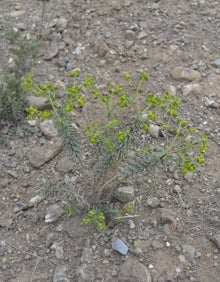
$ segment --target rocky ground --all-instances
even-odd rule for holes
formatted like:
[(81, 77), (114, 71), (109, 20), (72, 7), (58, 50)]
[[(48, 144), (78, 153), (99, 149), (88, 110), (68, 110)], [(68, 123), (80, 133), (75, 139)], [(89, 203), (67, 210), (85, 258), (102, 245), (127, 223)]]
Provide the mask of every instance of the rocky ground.
[[(36, 124), (33, 136), (22, 138), (17, 137), (10, 141), (7, 147), (0, 146), (0, 281), (26, 282), (33, 281), (131, 281), (162, 282), (175, 281), (220, 282), (220, 138), (220, 16), (220, 5), (218, 0), (163, 0), (114, 0), (110, 1), (70, 0), (53, 0), (45, 1), (42, 24), (43, 1), (22, 1), (2, 0), (0, 9), (1, 49), (1, 72), (5, 63), (10, 64), (10, 59), (5, 38), (5, 24), (9, 23), (32, 38), (42, 34), (42, 43), (41, 54), (33, 70), (36, 78), (39, 82), (51, 80), (59, 87), (59, 93), (62, 97), (67, 80), (68, 70), (79, 68), (86, 75), (93, 75), (100, 85), (109, 80), (117, 80), (126, 70), (136, 76), (140, 70), (148, 71), (151, 76), (149, 91), (156, 93), (167, 91), (183, 99), (182, 114), (187, 120), (206, 133), (210, 141), (206, 164), (195, 173), (182, 176), (178, 174), (159, 171), (141, 176), (132, 185), (129, 196), (135, 201), (135, 213), (133, 217), (124, 219), (114, 227), (100, 233), (82, 224), (82, 215), (74, 215), (70, 217), (64, 213), (69, 200), (62, 189), (63, 184), (73, 183), (78, 186), (81, 172), (69, 158), (57, 137), (48, 138), (47, 126)], [(112, 245), (118, 239), (125, 243), (124, 249), (113, 250)], [(75, 115), (75, 122), (80, 125), (86, 110)], [(91, 105), (87, 105), (86, 111), (94, 111)]]

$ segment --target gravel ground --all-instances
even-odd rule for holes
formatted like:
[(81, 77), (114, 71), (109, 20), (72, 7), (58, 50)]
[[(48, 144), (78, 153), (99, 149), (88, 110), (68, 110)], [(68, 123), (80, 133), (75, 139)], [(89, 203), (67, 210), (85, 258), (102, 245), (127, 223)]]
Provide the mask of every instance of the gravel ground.
[[(68, 152), (63, 149), (56, 137), (49, 140), (43, 133), (42, 127), (35, 126), (35, 132), (32, 136), (23, 138), (17, 137), (10, 141), (7, 147), (0, 146), (0, 282), (11, 281), (15, 282), (46, 281), (120, 281), (128, 282), (141, 281), (170, 282), (179, 281), (216, 282), (220, 281), (220, 122), (220, 6), (219, 1), (209, 0), (167, 0), (161, 1), (127, 0), (97, 1), (69, 0), (27, 1), (1, 0), (0, 15), (0, 45), (1, 49), (0, 68), (4, 72), (4, 66), (11, 67), (8, 43), (5, 38), (5, 25), (9, 23), (31, 38), (42, 37), (41, 53), (33, 70), (37, 81), (54, 81), (59, 87), (59, 94), (62, 98), (64, 86), (68, 83), (68, 71), (75, 68), (80, 68), (83, 74), (94, 76), (100, 86), (110, 80), (120, 81), (120, 77), (126, 70), (134, 75), (143, 70), (149, 72), (151, 78), (148, 91), (156, 93), (169, 92), (180, 97), (183, 102), (181, 113), (187, 121), (206, 133), (210, 142), (205, 165), (200, 168), (194, 173), (183, 176), (170, 172), (157, 171), (153, 174), (144, 173), (135, 181), (129, 183), (134, 191), (135, 215), (100, 233), (82, 224), (82, 215), (65, 216), (64, 211), (70, 200), (62, 188), (64, 183), (73, 182), (76, 187), (82, 184), (78, 180), (83, 172), (68, 158)], [(96, 117), (100, 110), (88, 103), (82, 111), (75, 114), (74, 121), (79, 127), (83, 125), (84, 115), (88, 112)], [(122, 241), (128, 249), (128, 253), (124, 255), (112, 249), (112, 242), (118, 239)], [(51, 153), (50, 160), (39, 164), (39, 158)], [(39, 199), (41, 189), (47, 192), (43, 197)], [(80, 191), (80, 197), (86, 191)]]

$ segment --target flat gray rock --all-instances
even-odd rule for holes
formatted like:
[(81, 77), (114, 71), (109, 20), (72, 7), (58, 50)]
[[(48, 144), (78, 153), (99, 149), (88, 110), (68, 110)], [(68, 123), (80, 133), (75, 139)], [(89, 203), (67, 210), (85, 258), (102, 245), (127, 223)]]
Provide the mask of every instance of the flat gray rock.
[(61, 140), (59, 139), (54, 142), (49, 142), (41, 146), (39, 146), (39, 145), (29, 151), (29, 153), (28, 158), (32, 166), (36, 168), (39, 168), (46, 163), (52, 159), (63, 150), (63, 144)]

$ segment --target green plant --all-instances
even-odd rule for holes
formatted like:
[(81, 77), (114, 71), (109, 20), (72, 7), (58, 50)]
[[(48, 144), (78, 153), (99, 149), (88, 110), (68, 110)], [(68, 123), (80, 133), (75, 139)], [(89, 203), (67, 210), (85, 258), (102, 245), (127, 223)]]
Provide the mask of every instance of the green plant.
[(25, 97), (27, 93), (26, 90), (21, 83), (21, 78), (29, 72), (35, 61), (37, 57), (40, 41), (30, 40), (19, 31), (14, 29), (10, 26), (6, 26), (6, 38), (8, 41), (10, 46), (9, 51), (14, 63), (14, 67), (10, 72), (6, 70), (4, 74), (0, 76), (0, 116), (1, 124), (0, 131), (5, 123), (9, 121), (15, 124), (22, 120), (25, 116)]
[(99, 231), (104, 231), (106, 228), (106, 220), (105, 215), (102, 210), (95, 208), (91, 208), (93, 209), (90, 209), (85, 217), (84, 216), (83, 223), (87, 225), (92, 225), (96, 227)]
[[(194, 127), (188, 124), (186, 120), (181, 117), (179, 110), (181, 103), (179, 98), (168, 93), (158, 95), (146, 92), (146, 85), (150, 78), (148, 73), (141, 71), (137, 83), (128, 72), (124, 74), (124, 83), (117, 83), (111, 82), (107, 83), (105, 91), (101, 91), (95, 85), (95, 81), (90, 75), (81, 80), (79, 68), (69, 72), (72, 82), (67, 87), (65, 100), (61, 101), (56, 96), (56, 87), (51, 83), (37, 85), (33, 80), (33, 74), (29, 73), (26, 77), (22, 78), (22, 84), (34, 94), (46, 97), (52, 107), (52, 111), (39, 111), (33, 107), (27, 108), (28, 118), (32, 119), (36, 117), (44, 119), (49, 118), (53, 119), (64, 139), (64, 143), (73, 155), (79, 159), (80, 155), (80, 140), (86, 138), (92, 161), (91, 166), (95, 180), (94, 187), (95, 203), (100, 203), (104, 194), (111, 195), (111, 189), (113, 181), (120, 178), (126, 179), (144, 170), (153, 171), (156, 167), (173, 165), (184, 174), (195, 170), (200, 165), (204, 164), (204, 155), (208, 148), (208, 140), (205, 134), (200, 132)], [(93, 103), (94, 107), (98, 104), (102, 111), (98, 117), (90, 116), (88, 112), (85, 128), (79, 134), (71, 124), (70, 113), (77, 108), (83, 107), (86, 102)], [(103, 228), (104, 217), (99, 218), (101, 213), (91, 208), (85, 220), (88, 224), (92, 223)], [(157, 129), (157, 134), (152, 134), (152, 128)]]

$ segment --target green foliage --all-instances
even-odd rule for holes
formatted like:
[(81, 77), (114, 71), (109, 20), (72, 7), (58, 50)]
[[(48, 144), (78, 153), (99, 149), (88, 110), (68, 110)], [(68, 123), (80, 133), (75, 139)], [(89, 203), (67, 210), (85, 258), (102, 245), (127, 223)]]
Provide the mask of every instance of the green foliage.
[(25, 116), (25, 97), (27, 92), (21, 83), (21, 77), (27, 74), (31, 69), (37, 57), (39, 46), (39, 42), (32, 40), (30, 40), (19, 31), (15, 30), (10, 26), (6, 26), (6, 37), (8, 41), (10, 46), (9, 51), (12, 58), (13, 58), (14, 64), (13, 70), (10, 73), (5, 67), (5, 73), (0, 76), (0, 119), (1, 121), (0, 130), (2, 130), (4, 123), (10, 121), (15, 125), (22, 121)]
[[(39, 85), (35, 84), (31, 73), (22, 78), (22, 84), (36, 95), (45, 96), (52, 106), (52, 111), (40, 111), (32, 107), (27, 108), (28, 118), (32, 119), (36, 117), (43, 119), (52, 118), (55, 122), (70, 152), (79, 159), (80, 155), (80, 138), (87, 139), (87, 145), (91, 152), (90, 157), (95, 163), (91, 169), (96, 180), (94, 190), (98, 192), (96, 199), (98, 204), (104, 190), (112, 181), (120, 176), (125, 179), (145, 170), (152, 171), (157, 167), (174, 166), (184, 174), (195, 171), (197, 167), (204, 164), (204, 155), (208, 148), (208, 139), (204, 133), (200, 134), (198, 130), (181, 117), (179, 110), (181, 103), (179, 98), (168, 93), (158, 95), (146, 92), (146, 85), (150, 78), (148, 73), (141, 71), (138, 82), (128, 73), (124, 73), (124, 83), (107, 82), (105, 90), (101, 91), (95, 85), (94, 77), (88, 76), (82, 80), (79, 68), (69, 72), (72, 82), (67, 86), (65, 99), (61, 102), (56, 97), (56, 87), (51, 83)], [(73, 127), (69, 118), (72, 111), (83, 106), (86, 102), (93, 103), (106, 114), (95, 119), (87, 113), (88, 120), (82, 136)], [(95, 225), (100, 231), (105, 229), (105, 212), (91, 208), (84, 219), (84, 223)], [(153, 126), (157, 126), (159, 130), (157, 138), (153, 138), (150, 131)], [(141, 141), (142, 136), (146, 136), (146, 142)]]
[(10, 25), (6, 26), (6, 37), (8, 40), (11, 46), (9, 49), (9, 51), (14, 60), (15, 66), (15, 68), (14, 75), (17, 80), (20, 80), (22, 76), (28, 73), (31, 69), (33, 65), (36, 60), (39, 53), (40, 42), (35, 40), (28, 40), (27, 36), (24, 36), (20, 31), (13, 29)]
[(4, 124), (0, 125), (0, 129), (2, 127), (2, 131), (0, 133), (0, 144), (4, 145), (5, 146), (9, 143), (10, 139), (15, 135), (21, 137), (19, 138), (23, 138), (31, 136), (35, 133), (35, 128), (24, 122), (25, 123), (20, 124), (17, 126), (9, 126), (7, 129), (7, 124), (4, 129)]
[(106, 219), (104, 214), (101, 210), (96, 208), (91, 208), (93, 209), (90, 209), (85, 217), (84, 216), (83, 223), (87, 225), (92, 225), (96, 227), (99, 231), (104, 231), (106, 228)]

